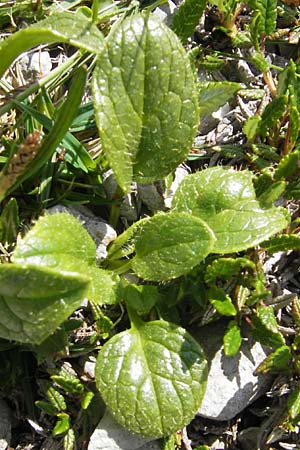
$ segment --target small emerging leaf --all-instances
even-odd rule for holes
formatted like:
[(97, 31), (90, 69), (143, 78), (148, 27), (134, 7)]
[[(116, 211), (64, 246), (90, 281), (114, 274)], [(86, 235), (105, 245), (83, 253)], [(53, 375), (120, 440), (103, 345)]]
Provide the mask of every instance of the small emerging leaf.
[(249, 259), (245, 257), (239, 257), (235, 258), (219, 258), (215, 260), (211, 264), (207, 266), (205, 274), (205, 282), (209, 284), (214, 284), (219, 279), (228, 280), (237, 275), (244, 269), (250, 269), (251, 271), (255, 271), (256, 267), (254, 262)]
[(18, 231), (19, 223), (18, 206), (17, 202), (15, 198), (11, 198), (5, 206), (1, 214), (0, 219), (0, 240), (4, 243), (13, 244), (16, 240)]
[(208, 115), (217, 110), (233, 97), (237, 93), (241, 87), (240, 83), (222, 81), (224, 82), (215, 82), (210, 81), (206, 82), (198, 82), (199, 90), (199, 94), (200, 116)]
[(49, 385), (46, 391), (46, 395), (51, 405), (56, 411), (57, 412), (66, 411), (67, 407), (65, 400), (62, 394), (56, 389), (53, 386)]
[(272, 306), (263, 306), (257, 308), (256, 315), (252, 315), (252, 322), (254, 326), (253, 331), (254, 337), (258, 340), (264, 345), (277, 348), (285, 344), (285, 340), (279, 330), (273, 308)]
[(178, 10), (174, 15), (171, 25), (172, 30), (176, 33), (184, 44), (186, 43), (188, 39), (193, 33), (204, 11), (206, 4), (206, 0), (185, 0), (180, 6)]
[(295, 419), (299, 417), (300, 413), (300, 390), (299, 388), (295, 388), (289, 395), (288, 400), (288, 408), (289, 416), (292, 418), (290, 419)]
[(203, 352), (198, 343), (183, 329), (176, 325), (161, 320), (141, 324), (114, 336), (102, 348), (97, 359), (95, 377), (98, 388), (105, 402), (118, 422), (133, 432), (148, 437), (157, 437), (167, 436), (188, 424), (198, 410), (204, 394), (207, 375), (207, 367)]
[(237, 314), (237, 311), (235, 307), (232, 302), (231, 298), (226, 294), (225, 293), (223, 289), (216, 287), (211, 287), (209, 290), (208, 294), (208, 298), (210, 302), (216, 310), (216, 311), (225, 316), (233, 316)]
[(289, 364), (291, 360), (292, 355), (289, 347), (285, 345), (279, 347), (273, 352), (265, 358), (263, 362), (256, 368), (255, 373), (276, 373), (284, 371), (287, 372), (289, 368)]
[(271, 238), (267, 241), (261, 243), (261, 246), (271, 255), (277, 252), (283, 251), (284, 252), (290, 250), (300, 250), (300, 236), (298, 235), (291, 234), (291, 235), (286, 234), (282, 234), (282, 235)]
[(74, 450), (76, 445), (76, 438), (74, 430), (71, 428), (69, 428), (64, 438), (64, 450)]
[(49, 402), (41, 400), (39, 400), (35, 402), (35, 405), (39, 408), (44, 412), (49, 415), (55, 415), (60, 411)]
[(86, 392), (85, 392), (82, 398), (80, 403), (83, 410), (86, 410), (89, 406), (95, 395), (92, 391), (88, 391)]
[(282, 157), (275, 170), (274, 175), (274, 179), (278, 181), (283, 178), (284, 179), (289, 179), (298, 169), (299, 171), (300, 157), (300, 152), (298, 151), (292, 151), (294, 152), (288, 154), (283, 157)]
[(68, 414), (66, 413), (61, 413), (57, 414), (58, 419), (52, 431), (53, 436), (57, 436), (65, 433), (69, 430), (70, 426), (70, 418)]
[(241, 335), (239, 327), (235, 321), (230, 321), (228, 325), (227, 329), (223, 338), (224, 352), (226, 356), (234, 356), (238, 351), (241, 345), (242, 341)]
[(277, 8), (277, 0), (254, 0), (255, 9), (259, 14), (259, 23), (257, 32), (261, 37), (270, 35), (276, 30)]
[(284, 193), (286, 186), (286, 182), (282, 181), (279, 181), (272, 183), (271, 186), (258, 197), (259, 204), (264, 208), (270, 208), (277, 199)]

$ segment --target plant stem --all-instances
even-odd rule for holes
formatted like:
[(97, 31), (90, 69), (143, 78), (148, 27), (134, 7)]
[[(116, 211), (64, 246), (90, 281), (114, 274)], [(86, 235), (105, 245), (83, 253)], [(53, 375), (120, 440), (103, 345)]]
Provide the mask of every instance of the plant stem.
[(98, 18), (99, 4), (99, 0), (93, 0), (92, 9), (92, 21), (97, 24)]
[(276, 97), (277, 93), (277, 91), (274, 80), (270, 71), (266, 71), (268, 72), (264, 72), (263, 75), (264, 80), (268, 86), (270, 90), (272, 96), (275, 97)]
[(129, 317), (130, 323), (132, 328), (136, 328), (137, 329), (141, 327), (144, 323), (141, 318), (137, 315), (136, 311), (134, 310), (126, 304), (126, 309)]
[(118, 186), (116, 191), (114, 195), (114, 199), (115, 201), (112, 205), (110, 213), (109, 222), (110, 225), (114, 228), (116, 227), (119, 219), (120, 213), (120, 203), (124, 193), (120, 186)]

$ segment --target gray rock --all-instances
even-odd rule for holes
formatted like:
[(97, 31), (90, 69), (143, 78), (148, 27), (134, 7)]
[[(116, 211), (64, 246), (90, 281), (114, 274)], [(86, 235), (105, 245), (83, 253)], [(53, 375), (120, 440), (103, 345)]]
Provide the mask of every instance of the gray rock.
[(173, 17), (174, 14), (177, 10), (177, 3), (182, 3), (169, 0), (165, 3), (161, 5), (154, 11), (154, 15), (168, 26), (171, 24)]
[(170, 187), (166, 190), (165, 195), (165, 206), (168, 208), (172, 207), (171, 206), (172, 200), (176, 191), (180, 184), (183, 180), (189, 173), (189, 169), (187, 166), (181, 165), (176, 168), (174, 176), (174, 179)]
[(159, 441), (148, 438), (146, 438), (133, 434), (123, 427), (119, 425), (108, 411), (107, 409), (104, 415), (91, 437), (88, 448), (88, 450), (160, 450), (161, 448)]
[(47, 213), (52, 214), (63, 212), (67, 212), (77, 218), (87, 230), (95, 241), (97, 248), (96, 252), (96, 256), (98, 260), (106, 258), (107, 254), (106, 248), (109, 243), (115, 239), (117, 235), (114, 229), (108, 224), (99, 218), (94, 215), (89, 209), (80, 205), (74, 206), (56, 205), (46, 210)]
[(20, 69), (25, 81), (28, 82), (36, 81), (48, 74), (49, 74), (52, 69), (52, 63), (50, 55), (48, 51), (37, 51), (33, 52), (29, 52), (24, 54), (17, 64)]
[(158, 191), (155, 184), (144, 184), (138, 183), (137, 187), (138, 193), (141, 199), (142, 203), (144, 203), (150, 211), (154, 211), (153, 212), (165, 209), (164, 200), (162, 196)]
[[(137, 195), (137, 187), (136, 183), (132, 183), (131, 188), (131, 193), (124, 195), (120, 206), (120, 215), (125, 221), (134, 222), (139, 218), (141, 203)], [(109, 200), (112, 200), (117, 192), (118, 186), (117, 182), (111, 169), (104, 174), (103, 179), (103, 187)]]
[(247, 330), (243, 331), (244, 337), (241, 348), (238, 354), (232, 357), (225, 356), (222, 343), (223, 337), (226, 327), (226, 322), (219, 322), (202, 327), (196, 334), (196, 337), (206, 353), (209, 365), (209, 372), (207, 386), (203, 401), (198, 411), (198, 415), (211, 419), (224, 421), (233, 418), (258, 397), (268, 390), (270, 379), (265, 375), (255, 375), (254, 371), (265, 358), (268, 354), (268, 350), (259, 343), (253, 340)]
[(11, 438), (11, 412), (7, 404), (1, 399), (0, 400), (0, 450), (6, 450), (9, 446), (9, 445)]
[(238, 442), (242, 450), (252, 450), (258, 448), (258, 439), (260, 431), (260, 427), (251, 427), (241, 431), (238, 435)]

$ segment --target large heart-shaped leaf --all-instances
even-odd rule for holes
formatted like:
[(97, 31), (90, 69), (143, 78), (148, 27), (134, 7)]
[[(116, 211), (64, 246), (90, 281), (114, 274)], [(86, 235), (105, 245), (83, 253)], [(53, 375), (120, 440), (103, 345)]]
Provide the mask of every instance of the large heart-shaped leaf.
[(55, 331), (58, 326), (79, 306), (86, 294), (90, 279), (86, 276), (66, 271), (60, 273), (51, 269), (27, 265), (9, 264), (2, 264), (0, 268), (0, 337), (28, 343), (38, 344)]
[(156, 215), (147, 221), (138, 232), (135, 241), (135, 247), (136, 255), (133, 260), (132, 267), (135, 272), (142, 278), (155, 281), (161, 281), (175, 278), (187, 273), (208, 255), (208, 253), (212, 250), (215, 238), (213, 233), (203, 220), (185, 213), (170, 213)]
[(93, 90), (96, 119), (104, 150), (120, 186), (125, 190), (129, 190), (132, 178), (141, 182), (150, 182), (165, 176), (184, 160), (193, 141), (199, 120), (197, 91), (191, 66), (184, 49), (175, 33), (151, 15), (134, 15), (113, 28), (106, 42), (106, 47), (100, 56), (93, 77)]
[(218, 167), (216, 168), (208, 169), (186, 177), (179, 187), (173, 199), (172, 207), (176, 211), (188, 212), (204, 220), (213, 231), (216, 238), (212, 252), (217, 253), (228, 253), (241, 251), (253, 247), (284, 228), (289, 222), (289, 216), (285, 209), (272, 207), (268, 208), (262, 208), (256, 199), (255, 192), (252, 182), (252, 174), (248, 171), (236, 171)]
[(32, 25), (13, 34), (8, 38), (0, 43), (0, 78), (17, 56), (29, 49), (43, 43), (64, 42), (89, 52), (100, 53), (103, 43), (103, 38), (102, 34), (94, 23), (80, 11), (75, 14), (68, 12), (55, 13), (44, 20)]
[(207, 376), (207, 366), (203, 352), (198, 343), (182, 327), (163, 321), (156, 321), (141, 324), (116, 335), (105, 344), (98, 355), (95, 374), (97, 386), (100, 391), (105, 402), (119, 423), (135, 433), (151, 437), (167, 436), (189, 423), (197, 411), (201, 403), (205, 389)]

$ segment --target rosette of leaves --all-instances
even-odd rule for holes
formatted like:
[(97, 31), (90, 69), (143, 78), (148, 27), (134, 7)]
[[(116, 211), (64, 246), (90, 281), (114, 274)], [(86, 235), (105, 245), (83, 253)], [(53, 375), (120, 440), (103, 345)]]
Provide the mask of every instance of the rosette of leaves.
[(207, 257), (208, 253), (227, 254), (243, 251), (256, 245), (285, 228), (291, 219), (286, 209), (271, 205), (267, 207), (261, 205), (256, 195), (252, 181), (252, 174), (248, 171), (237, 171), (221, 167), (215, 167), (187, 176), (180, 185), (173, 199), (171, 212), (164, 214), (158, 214), (143, 222), (139, 228), (135, 223), (134, 249), (135, 255), (132, 261), (132, 269), (142, 278), (154, 281), (163, 281), (173, 279), (186, 274)]

